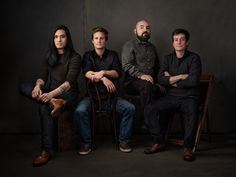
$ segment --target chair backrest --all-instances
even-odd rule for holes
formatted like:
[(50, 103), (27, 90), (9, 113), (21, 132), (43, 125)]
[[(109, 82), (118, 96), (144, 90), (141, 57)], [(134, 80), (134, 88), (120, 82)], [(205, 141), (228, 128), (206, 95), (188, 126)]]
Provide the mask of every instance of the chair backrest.
[(94, 109), (95, 107), (97, 111), (109, 111), (113, 110), (115, 100), (116, 96), (116, 93), (107, 93), (109, 92), (102, 93), (99, 89), (98, 83), (88, 80), (87, 83), (87, 88), (88, 94), (92, 102), (93, 106)]

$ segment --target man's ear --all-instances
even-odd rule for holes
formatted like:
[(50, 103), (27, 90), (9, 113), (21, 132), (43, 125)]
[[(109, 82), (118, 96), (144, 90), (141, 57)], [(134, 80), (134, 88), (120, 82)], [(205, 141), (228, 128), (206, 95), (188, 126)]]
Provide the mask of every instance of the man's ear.
[(137, 32), (137, 29), (135, 27), (134, 29), (134, 33), (136, 36)]

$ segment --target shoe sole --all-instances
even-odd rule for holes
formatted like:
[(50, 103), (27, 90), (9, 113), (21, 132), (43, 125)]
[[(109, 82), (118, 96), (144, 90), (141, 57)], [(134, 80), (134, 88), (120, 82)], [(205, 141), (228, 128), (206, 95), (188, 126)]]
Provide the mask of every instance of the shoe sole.
[(132, 151), (132, 149), (124, 149), (120, 147), (119, 149), (121, 149), (119, 150), (125, 153), (133, 152)]
[(90, 150), (87, 152), (78, 152), (79, 155), (87, 155), (92, 151)]

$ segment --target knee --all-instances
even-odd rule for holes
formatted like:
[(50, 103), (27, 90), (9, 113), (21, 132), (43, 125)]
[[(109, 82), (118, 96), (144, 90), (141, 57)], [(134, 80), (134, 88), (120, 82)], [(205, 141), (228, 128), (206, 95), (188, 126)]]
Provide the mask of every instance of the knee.
[(151, 84), (151, 83), (147, 81), (143, 81), (143, 89), (144, 91), (148, 91), (152, 90), (153, 84)]
[(129, 107), (128, 105), (126, 109), (128, 110), (126, 111), (133, 115), (135, 114), (135, 106), (133, 104), (129, 104)]
[(74, 113), (76, 117), (81, 117), (87, 113), (87, 112), (84, 106), (78, 105), (80, 106), (76, 106), (78, 107), (76, 108)]

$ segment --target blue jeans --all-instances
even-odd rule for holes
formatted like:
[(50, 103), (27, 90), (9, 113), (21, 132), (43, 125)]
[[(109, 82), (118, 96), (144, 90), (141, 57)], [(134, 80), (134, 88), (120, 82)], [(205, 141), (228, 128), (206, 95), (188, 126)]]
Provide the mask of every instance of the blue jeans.
[[(79, 127), (81, 139), (81, 145), (84, 146), (91, 146), (92, 140), (91, 136), (90, 117), (89, 117), (92, 110), (92, 106), (90, 98), (86, 97), (79, 104), (75, 110), (75, 114), (74, 116), (76, 125)], [(135, 112), (135, 106), (126, 100), (119, 97), (117, 99), (116, 107), (116, 111), (120, 113), (122, 117), (121, 120), (120, 128), (119, 141), (120, 144), (125, 144), (129, 142), (131, 136), (133, 123), (133, 120)]]

